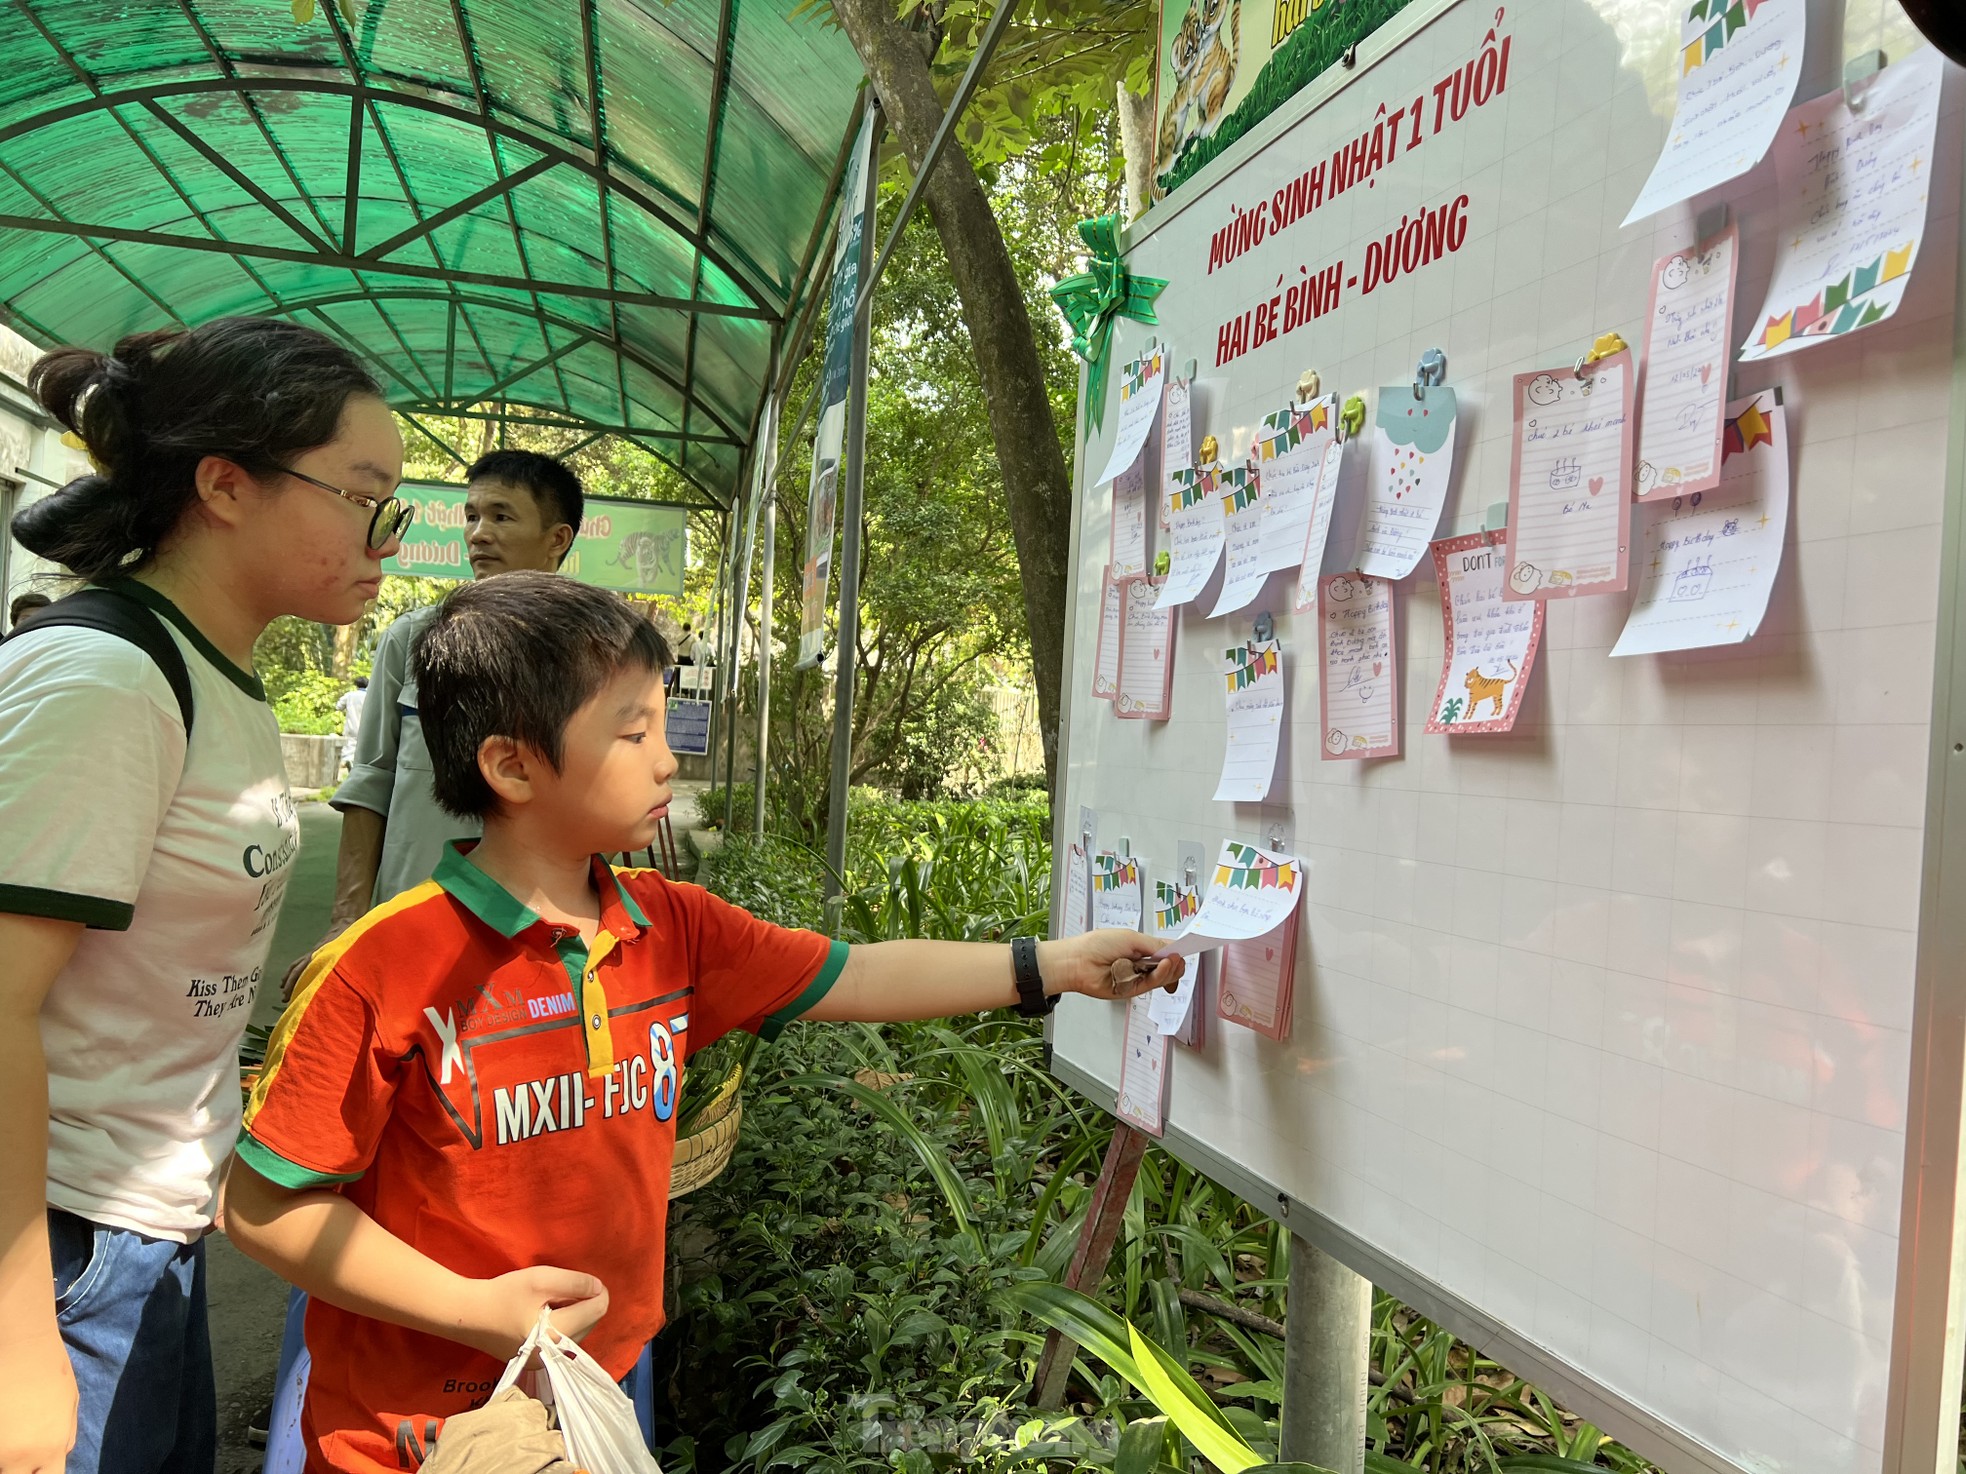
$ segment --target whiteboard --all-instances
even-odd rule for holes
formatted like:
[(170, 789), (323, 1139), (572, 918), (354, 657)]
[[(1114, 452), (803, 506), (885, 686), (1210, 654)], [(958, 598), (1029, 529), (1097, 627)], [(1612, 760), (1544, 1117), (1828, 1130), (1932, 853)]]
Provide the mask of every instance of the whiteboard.
[[(1425, 565), (1397, 589), (1404, 757), (1371, 762), (1320, 762), (1314, 615), (1291, 616), (1287, 573), (1241, 616), (1181, 615), (1169, 722), (1120, 721), (1089, 692), (1111, 495), (1079, 485), (1057, 842), (1076, 842), (1082, 806), (1096, 812), (1098, 845), (1128, 840), (1150, 877), (1173, 878), (1178, 847), (1288, 833), (1307, 865), (1292, 1036), (1278, 1043), (1215, 1021), (1202, 1051), (1174, 1048), (1167, 1146), (1670, 1468), (1846, 1474), (1930, 1467), (1957, 1429), (1955, 1218), (1960, 954), (1938, 949), (1965, 906), (1966, 833), (1932, 822), (1945, 794), (1927, 781), (1950, 716), (1962, 465), (1966, 397), (1954, 391), (1962, 89), (1949, 75), (1925, 241), (1909, 296), (1895, 320), (1739, 373), (1738, 394), (1780, 384), (1790, 425), (1794, 496), (1783, 565), (1762, 631), (1740, 648), (1611, 661), (1630, 594), (1552, 601), (1534, 679), (1513, 733), (1449, 738), (1421, 731), (1443, 654), (1437, 590)], [(1422, 351), (1443, 348), (1462, 407), (1454, 482), (1437, 537), (1472, 531), (1508, 492), (1510, 375), (1573, 360), (1607, 329), (1638, 343), (1654, 259), (1693, 242), (1696, 208), (1727, 199), (1742, 233), (1735, 344), (1744, 338), (1772, 271), (1775, 181), (1768, 161), (1714, 195), (1619, 228), (1667, 133), (1678, 8), (1664, 0), (1507, 0), (1418, 0), (1363, 47), (1357, 69), (1327, 74), (1129, 232), (1129, 267), (1167, 280), (1156, 328), (1121, 320), (1112, 350), (1121, 363), (1155, 334), (1200, 365), (1193, 436), (1214, 432), (1230, 465), (1308, 367), (1342, 395), (1410, 382)], [(1470, 61), (1491, 26), (1512, 39), (1507, 89), (1279, 235), (1209, 271), (1213, 234), (1416, 95)], [(1341, 257), (1349, 274), (1401, 218), (1467, 195), (1463, 248), (1217, 368), (1222, 324)], [(1212, 803), (1225, 738), (1220, 653), (1266, 607), (1286, 645), (1286, 746), (1268, 806)], [(1838, 85), (1845, 52), (1919, 45), (1894, 6), (1813, 0), (1799, 102)], [(1110, 1109), (1118, 1076), (1122, 1011), (1070, 998), (1051, 1027), (1056, 1071)], [(1078, 449), (1081, 474), (1106, 462), (1115, 415)], [(1929, 1231), (1899, 1234), (1907, 1190)], [(1327, 570), (1346, 568), (1342, 507)], [(1952, 1032), (1924, 1056), (1934, 1008)], [(1936, 1160), (1907, 1183), (1906, 1152)]]

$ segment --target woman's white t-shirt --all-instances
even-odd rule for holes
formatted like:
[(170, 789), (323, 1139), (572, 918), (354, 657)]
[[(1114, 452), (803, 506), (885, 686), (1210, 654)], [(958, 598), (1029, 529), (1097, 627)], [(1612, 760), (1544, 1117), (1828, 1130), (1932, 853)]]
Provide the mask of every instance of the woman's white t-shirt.
[(277, 723), (256, 677), (228, 662), (168, 601), (143, 586), (125, 585), (164, 618), (185, 657), (195, 700), (190, 752), (177, 701), (160, 669), (139, 648), (109, 633), (71, 627), (29, 628), (0, 648), (0, 911), (84, 922), (88, 928), (40, 1010), (49, 1092), (48, 1203), (97, 1222), (187, 1243), (206, 1231), (242, 1114), (237, 1050), (261, 980), (300, 835), (282, 764)]

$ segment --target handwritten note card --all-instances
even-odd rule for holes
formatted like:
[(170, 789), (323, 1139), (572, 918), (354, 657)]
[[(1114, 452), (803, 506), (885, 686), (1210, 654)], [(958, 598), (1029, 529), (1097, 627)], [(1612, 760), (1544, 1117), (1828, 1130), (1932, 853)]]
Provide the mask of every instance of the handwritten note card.
[[(1201, 1012), (1193, 1007), (1203, 970), (1199, 962), (1192, 962), (1171, 994), (1159, 989), (1149, 995), (1150, 1015), (1159, 1031), (1193, 1047), (1200, 1047)], [(1154, 903), (1148, 914), (1148, 930), (1157, 937), (1178, 934), (1199, 910), (1200, 898), (1195, 888), (1184, 883), (1156, 880)]]
[(1147, 482), (1146, 461), (1144, 457), (1114, 479), (1112, 486), (1111, 530), (1109, 558), (1115, 578), (1147, 571)]
[(1227, 651), (1222, 669), (1227, 705), (1227, 740), (1221, 777), (1214, 795), (1216, 801), (1260, 803), (1268, 794), (1273, 780), (1284, 711), (1284, 687), (1280, 640), (1273, 639), (1260, 643), (1239, 645)]
[(1158, 602), (1164, 607), (1191, 602), (1206, 586), (1221, 555), (1226, 527), (1220, 503), (1220, 470), (1188, 469), (1170, 471), (1166, 504), (1168, 512), (1170, 566), (1158, 593)]
[(1120, 401), (1115, 443), (1105, 467), (1097, 479), (1098, 483), (1108, 482), (1135, 463), (1161, 407), (1166, 376), (1164, 351), (1156, 349), (1119, 367), (1117, 390)]
[(1067, 859), (1063, 884), (1064, 892), (1059, 936), (1064, 937), (1076, 936), (1088, 931), (1089, 911), (1089, 870), (1085, 848), (1073, 843), (1067, 847)]
[(1171, 934), (1157, 956), (1180, 955), (1191, 957), (1231, 942), (1252, 940), (1270, 934), (1292, 919), (1303, 889), (1303, 864), (1296, 856), (1234, 841), (1225, 841), (1200, 908), (1182, 930)]
[(1569, 367), (1514, 376), (1514, 440), (1509, 512), (1509, 571), (1504, 598), (1549, 598), (1622, 591), (1627, 585), (1627, 551), (1631, 502), (1633, 366), (1629, 349), (1584, 366), (1581, 375)]
[(1287, 1038), (1291, 1030), (1297, 926), (1293, 917), (1268, 934), (1251, 940), (1230, 942), (1221, 951), (1217, 1015), (1274, 1039)]
[(1351, 573), (1321, 579), (1319, 601), (1322, 657), (1320, 704), (1324, 761), (1396, 756), (1400, 749), (1398, 702), (1399, 685), (1391, 582)]
[[(1292, 403), (1265, 416), (1251, 452), (1261, 467), (1264, 494), (1263, 567), (1265, 572), (1295, 569), (1301, 564), (1319, 502), (1325, 449), (1336, 443), (1338, 424), (1337, 394), (1332, 394), (1301, 405)], [(1329, 502), (1324, 507), (1326, 526), (1329, 520)]]
[(1432, 553), (1441, 595), (1444, 632), (1443, 670), (1425, 730), (1451, 734), (1505, 732), (1512, 728), (1524, 694), (1542, 632), (1546, 605), (1541, 601), (1508, 601), (1502, 597), (1506, 533), (1497, 529), (1434, 542)]
[(1176, 609), (1159, 604), (1157, 594), (1161, 579), (1142, 574), (1120, 581), (1120, 633), (1118, 653), (1118, 685), (1114, 703), (1117, 715), (1126, 719), (1164, 721), (1170, 713)]
[(1762, 158), (1780, 127), (1799, 78), (1804, 49), (1806, 0), (1680, 0), (1681, 20), (1678, 103), (1665, 147), (1623, 224), (1627, 225), (1743, 174)]
[(1719, 480), (1721, 424), (1730, 361), (1732, 309), (1738, 259), (1738, 228), (1732, 227), (1695, 250), (1672, 253), (1655, 263), (1639, 401), (1637, 487), (1638, 498), (1711, 489)]
[(1440, 387), (1417, 388), (1407, 384), (1382, 387), (1374, 420), (1373, 463), (1362, 523), (1358, 569), (1374, 578), (1404, 578), (1425, 557), (1447, 497), (1453, 462), (1457, 405), (1454, 390)]
[[(1175, 470), (1192, 467), (1194, 462), (1191, 422), (1192, 380), (1171, 379), (1165, 392), (1161, 424), (1162, 446), (1160, 469), (1163, 482)], [(1157, 524), (1163, 531), (1169, 527), (1169, 503), (1164, 493), (1155, 499), (1157, 506)]]
[(1225, 472), (1219, 496), (1224, 519), (1224, 577), (1210, 617), (1217, 616), (1243, 608), (1262, 590), (1268, 569), (1264, 554), (1267, 525), (1266, 511), (1267, 489), (1255, 464)]
[(1765, 391), (1727, 406), (1722, 481), (1715, 490), (1651, 503), (1642, 508), (1637, 547), (1638, 594), (1612, 655), (1619, 656), (1740, 643), (1754, 634), (1763, 618), (1782, 555), (1790, 495), (1788, 445), (1783, 409), (1775, 391)]
[(1318, 587), (1341, 476), (1346, 447), (1345, 443), (1334, 438), (1325, 448), (1319, 470), (1315, 505), (1304, 545), (1299, 557), (1299, 571), (1293, 602), (1295, 613), (1312, 612), (1317, 607)]
[(1138, 860), (1111, 852), (1101, 852), (1095, 855), (1092, 876), (1092, 920), (1095, 930), (1114, 927), (1137, 931), (1141, 926), (1143, 890)]
[(1150, 1012), (1152, 994), (1129, 1000), (1115, 1110), (1119, 1117), (1155, 1138), (1163, 1134), (1170, 1048), (1170, 1038), (1155, 1025)]
[(1112, 569), (1109, 565), (1102, 574), (1101, 607), (1091, 694), (1097, 699), (1112, 700), (1118, 690), (1120, 633), (1121, 629), (1121, 584), (1114, 578)]
[(1768, 296), (1741, 356), (1744, 362), (1770, 358), (1880, 322), (1896, 312), (1914, 268), (1925, 226), (1944, 58), (1929, 46), (1851, 88), (1862, 110), (1853, 112), (1845, 92), (1830, 93), (1791, 111), (1774, 146), (1778, 191), (1777, 255)]

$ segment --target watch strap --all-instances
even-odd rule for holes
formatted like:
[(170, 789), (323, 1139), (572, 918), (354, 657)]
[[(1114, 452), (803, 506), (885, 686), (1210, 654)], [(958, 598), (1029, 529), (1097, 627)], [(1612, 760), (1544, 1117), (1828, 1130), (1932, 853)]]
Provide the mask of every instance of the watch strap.
[(1016, 1006), (1020, 1015), (1027, 1017), (1043, 1017), (1052, 1012), (1057, 1003), (1057, 997), (1046, 997), (1037, 956), (1037, 939), (1029, 937), (1018, 937), (1011, 941), (1013, 971), (1019, 1000)]

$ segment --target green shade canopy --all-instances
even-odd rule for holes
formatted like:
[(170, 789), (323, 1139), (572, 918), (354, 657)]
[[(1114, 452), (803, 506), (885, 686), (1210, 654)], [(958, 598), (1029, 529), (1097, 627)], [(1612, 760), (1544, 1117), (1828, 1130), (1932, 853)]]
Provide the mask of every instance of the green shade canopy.
[(0, 0), (0, 317), (36, 342), (107, 345), (124, 332), (243, 313), (283, 315), (326, 330), (362, 354), (398, 409), (444, 415), (499, 402), (512, 417), (634, 437), (720, 503), (729, 501), (788, 322), (803, 304), (851, 134), (863, 70), (842, 32), (789, 0), (338, 0)]

